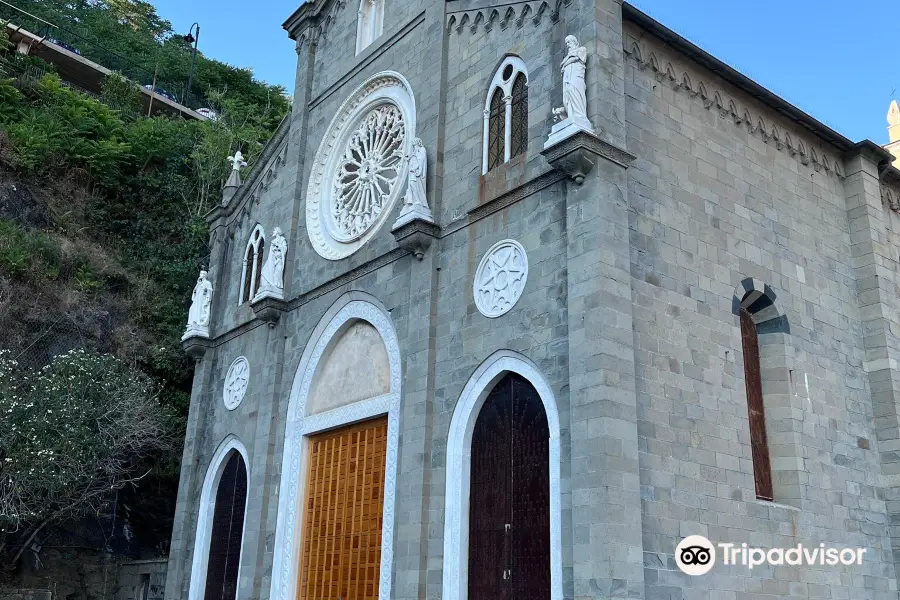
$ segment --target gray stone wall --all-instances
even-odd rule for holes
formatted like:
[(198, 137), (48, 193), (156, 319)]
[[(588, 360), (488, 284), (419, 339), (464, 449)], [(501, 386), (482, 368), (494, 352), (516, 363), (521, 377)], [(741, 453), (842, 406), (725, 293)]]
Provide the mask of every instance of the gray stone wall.
[(52, 593), (48, 590), (34, 590), (26, 589), (0, 588), (0, 597), (4, 600), (52, 600)]
[(164, 596), (167, 568), (167, 559), (157, 559), (155, 560), (143, 560), (124, 563), (120, 566), (118, 578), (118, 593), (115, 600), (163, 600)]
[[(702, 98), (633, 59), (626, 66), (628, 149), (639, 158), (629, 172), (630, 238), (641, 453), (641, 482), (647, 598), (668, 597), (679, 589), (730, 590), (734, 598), (755, 591), (781, 596), (858, 595), (862, 580), (870, 598), (896, 598), (870, 391), (863, 367), (865, 356), (847, 209), (842, 178), (804, 163), (751, 126), (704, 104)], [(739, 323), (732, 309), (734, 288), (747, 276), (766, 282), (777, 292), (776, 306), (790, 324), (790, 336), (781, 336), (782, 358), (762, 365), (774, 472), (789, 461), (800, 467), (786, 499), (776, 491), (775, 504), (755, 500)], [(700, 534), (714, 540), (770, 547), (820, 543), (870, 548), (864, 566), (851, 569), (779, 568), (688, 578), (673, 570), (671, 551), (683, 535)], [(753, 101), (738, 94), (708, 72), (705, 81), (771, 122), (777, 118)], [(769, 395), (787, 395), (786, 415), (770, 410)], [(772, 428), (772, 420), (782, 418), (781, 427)]]
[[(312, 332), (338, 299), (349, 293), (370, 295), (388, 311), (400, 341), (403, 377), (392, 596), (406, 600), (441, 597), (444, 503), (449, 423), (463, 387), (479, 364), (500, 348), (520, 352), (539, 366), (559, 404), (562, 434), (563, 586), (565, 597), (747, 600), (758, 597), (897, 598), (879, 453), (886, 453), (871, 397), (879, 380), (865, 374), (873, 312), (861, 307), (862, 277), (849, 166), (836, 149), (797, 127), (629, 23), (622, 25), (620, 4), (612, 0), (573, 0), (537, 19), (540, 2), (514, 3), (514, 18), (504, 26), (475, 21), (478, 7), (511, 6), (494, 0), (387, 1), (384, 36), (356, 57), (356, 2), (330, 2), (324, 31), (299, 33), (297, 78), (286, 162), (256, 201), (241, 200), (213, 217), (214, 341), (196, 370), (166, 592), (170, 600), (187, 597), (200, 492), (209, 463), (221, 441), (234, 434), (248, 448), (250, 485), (239, 586), (241, 598), (269, 598), (286, 420), (291, 387)], [(368, 77), (386, 69), (404, 74), (415, 94), (418, 132), (429, 155), (429, 199), (442, 233), (420, 262), (398, 247), (386, 224), (357, 254), (340, 261), (325, 261), (312, 249), (304, 225), (310, 161), (343, 99)], [(595, 156), (596, 166), (581, 188), (566, 180), (540, 154), (560, 92), (563, 37), (574, 32), (589, 49), (589, 109), (603, 139), (638, 157), (630, 168)], [(775, 503), (755, 499), (740, 333), (733, 307), (735, 287), (748, 276), (770, 285), (791, 331), (762, 335), (764, 388), (776, 486)], [(690, 579), (674, 567), (674, 545), (687, 534), (766, 547), (825, 543), (870, 549), (860, 568), (730, 570)], [(505, 54), (518, 54), (529, 67), (529, 142), (526, 154), (482, 177), (482, 114), (489, 82)], [(271, 329), (237, 301), (245, 242), (256, 223), (283, 228), (290, 245), (285, 279), (289, 309)], [(523, 296), (510, 313), (492, 320), (478, 313), (471, 293), (475, 269), (488, 247), (504, 238), (516, 238), (528, 252), (530, 272)], [(242, 354), (252, 365), (247, 396), (234, 412), (222, 405), (225, 370)]]

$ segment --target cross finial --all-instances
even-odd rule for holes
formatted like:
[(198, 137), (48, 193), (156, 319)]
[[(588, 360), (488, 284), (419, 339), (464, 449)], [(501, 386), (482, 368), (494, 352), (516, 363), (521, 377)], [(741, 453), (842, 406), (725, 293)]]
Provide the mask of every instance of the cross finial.
[(239, 150), (232, 156), (228, 156), (227, 160), (232, 163), (233, 170), (238, 171), (243, 167), (247, 166), (247, 162), (243, 158), (242, 154)]

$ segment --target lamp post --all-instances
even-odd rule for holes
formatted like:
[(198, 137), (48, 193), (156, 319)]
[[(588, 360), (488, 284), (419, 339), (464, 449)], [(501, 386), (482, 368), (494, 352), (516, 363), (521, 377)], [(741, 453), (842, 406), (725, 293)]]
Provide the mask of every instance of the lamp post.
[(185, 95), (185, 101), (186, 101), (191, 92), (192, 86), (192, 80), (200, 34), (200, 28), (199, 24), (195, 22), (191, 27), (188, 34), (184, 36), (184, 40), (188, 43), (193, 45), (192, 56), (188, 82), (187, 87), (187, 92)]

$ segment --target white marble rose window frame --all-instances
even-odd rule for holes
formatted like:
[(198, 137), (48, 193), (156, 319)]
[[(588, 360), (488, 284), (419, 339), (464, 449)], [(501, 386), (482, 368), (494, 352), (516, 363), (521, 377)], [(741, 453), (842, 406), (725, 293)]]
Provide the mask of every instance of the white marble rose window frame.
[[(239, 453), (244, 462), (247, 480), (247, 489), (250, 490), (250, 464), (248, 452), (245, 447), (235, 435), (229, 435), (219, 446), (209, 464), (201, 492), (190, 579), (188, 600), (203, 600), (205, 596), (205, 589), (208, 571), (210, 546), (216, 498), (222, 473), (233, 452)], [(246, 520), (249, 504), (249, 497), (245, 503), (244, 518), (242, 522), (241, 548), (239, 562), (239, 569), (242, 565), (243, 553), (243, 545), (246, 540)], [(240, 597), (239, 589), (236, 598)]]
[[(307, 439), (310, 435), (384, 415), (388, 416), (388, 426), (383, 508), (381, 561), (379, 580), (379, 600), (390, 600), (393, 564), (396, 485), (398, 463), (401, 384), (401, 371), (399, 342), (389, 314), (385, 309), (369, 300), (367, 295), (352, 291), (337, 301), (322, 319), (311, 337), (294, 378), (288, 408), (277, 519), (270, 598), (274, 600), (291, 600), (297, 597), (301, 545), (303, 537), (303, 508), (300, 504), (305, 496), (308, 446)], [(389, 362), (390, 388), (387, 394), (355, 402), (311, 416), (306, 415), (306, 405), (318, 366), (340, 334), (358, 321), (364, 321), (375, 327), (385, 346)]]
[[(498, 89), (502, 95), (504, 106), (504, 124), (503, 128), (504, 146), (504, 154), (503, 163), (508, 162), (512, 157), (513, 103), (513, 87), (520, 74), (525, 76), (526, 92), (526, 100), (529, 79), (527, 67), (520, 57), (511, 55), (506, 57), (496, 71), (489, 86), (485, 102), (483, 116), (484, 120), (483, 129), (483, 175), (489, 171), (490, 128), (491, 102)], [(527, 113), (526, 111), (524, 127), (527, 133)]]
[(384, 26), (385, 0), (361, 0), (358, 15), (356, 49), (356, 56), (360, 53), (382, 35)]
[[(353, 254), (372, 238), (393, 215), (396, 205), (406, 186), (408, 175), (408, 157), (412, 151), (416, 128), (416, 106), (411, 87), (403, 76), (393, 71), (384, 71), (369, 78), (344, 101), (329, 125), (314, 158), (306, 198), (306, 217), (307, 231), (313, 247), (319, 255), (328, 260), (340, 260)], [(338, 196), (336, 186), (342, 167), (347, 164), (347, 151), (354, 136), (373, 111), (386, 107), (392, 112), (399, 112), (403, 127), (402, 142), (396, 150), (402, 157), (397, 166), (393, 184), (384, 198), (379, 198), (380, 208), (361, 232), (350, 234), (342, 229), (334, 214)]]
[(242, 256), (242, 269), (241, 282), (239, 290), (239, 305), (249, 302), (256, 294), (260, 286), (262, 265), (265, 246), (265, 231), (261, 224), (257, 224), (251, 233)]
[(475, 371), (466, 384), (455, 407), (451, 420), (446, 452), (447, 460), (445, 491), (443, 589), (442, 600), (468, 600), (469, 514), (472, 436), (478, 416), (487, 396), (502, 377), (509, 373), (515, 373), (525, 378), (536, 390), (542, 402), (547, 418), (549, 434), (550, 550), (551, 600), (563, 600), (562, 565), (561, 458), (559, 411), (556, 400), (549, 383), (534, 363), (525, 356), (510, 350), (500, 350), (488, 357)]

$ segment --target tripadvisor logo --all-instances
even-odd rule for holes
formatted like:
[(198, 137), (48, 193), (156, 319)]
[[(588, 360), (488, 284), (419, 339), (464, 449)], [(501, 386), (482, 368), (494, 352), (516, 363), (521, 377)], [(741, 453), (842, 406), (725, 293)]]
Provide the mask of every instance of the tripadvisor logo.
[(715, 545), (703, 536), (693, 535), (685, 538), (676, 546), (675, 557), (676, 563), (680, 570), (686, 574), (693, 576), (703, 575), (709, 572), (716, 563), (717, 549), (723, 566), (741, 566), (749, 570), (762, 565), (781, 566), (814, 566), (861, 565), (867, 548), (843, 548), (827, 547), (823, 542), (816, 546), (805, 546), (801, 544), (788, 548), (771, 548), (767, 549), (750, 547), (746, 544), (720, 543)]

